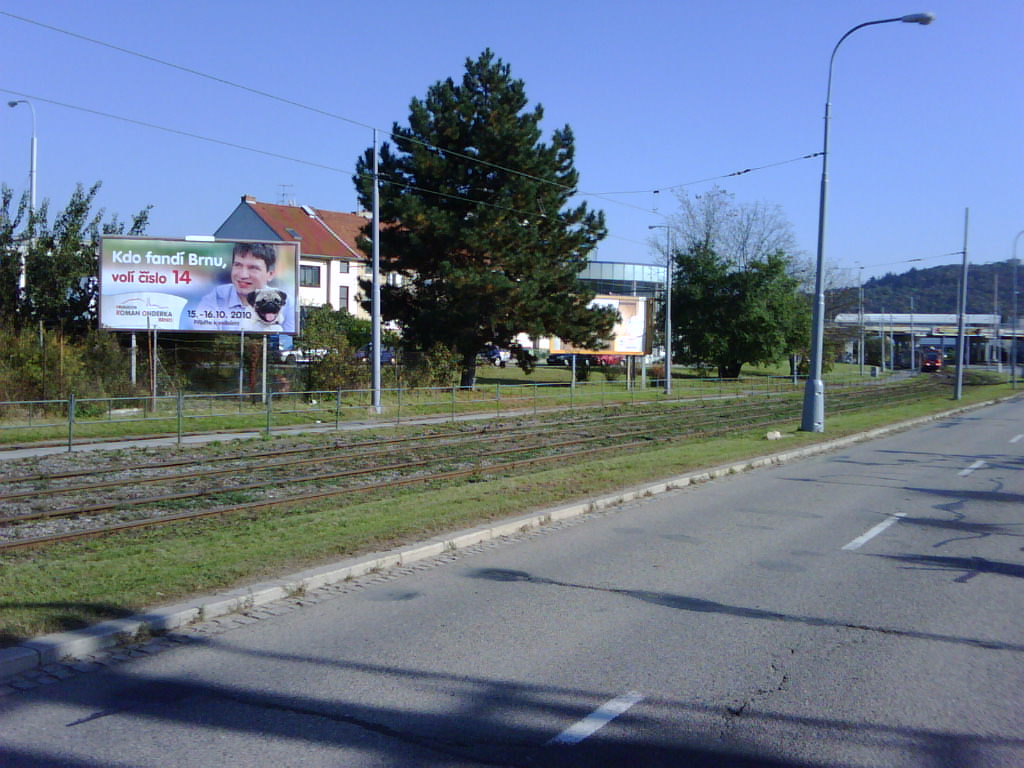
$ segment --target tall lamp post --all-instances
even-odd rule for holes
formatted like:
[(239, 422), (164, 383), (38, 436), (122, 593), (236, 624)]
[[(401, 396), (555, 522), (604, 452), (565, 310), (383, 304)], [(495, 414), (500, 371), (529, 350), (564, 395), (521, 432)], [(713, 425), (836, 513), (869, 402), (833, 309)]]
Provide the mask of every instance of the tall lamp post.
[(864, 314), (863, 271), (864, 267), (859, 265), (858, 270), (858, 305), (859, 341), (858, 352), (859, 374), (862, 377), (864, 373), (865, 353), (864, 347), (865, 341)]
[[(32, 117), (32, 128), (30, 154), (29, 179), (29, 201), (30, 205), (29, 212), (30, 230), (34, 232), (34, 226), (32, 222), (36, 205), (36, 169), (37, 147), (36, 124), (36, 115), (33, 104), (29, 101), (24, 99), (8, 101), (9, 108), (13, 108), (22, 103), (29, 107)], [(19, 266), (19, 286), (23, 292), (26, 287), (25, 256), (22, 249)]]
[(1015, 237), (1014, 242), (1012, 266), (1012, 308), (1013, 324), (1012, 328), (1013, 340), (1011, 343), (1011, 388), (1016, 389), (1017, 371), (1018, 325), (1017, 282), (1017, 267), (1018, 263), (1017, 250), (1018, 243), (1021, 237), (1024, 236), (1024, 231), (1020, 231)]
[(824, 387), (822, 379), (824, 320), (824, 253), (828, 179), (828, 157), (832, 74), (835, 57), (840, 45), (854, 32), (868, 26), (894, 22), (913, 23), (924, 25), (930, 24), (935, 18), (931, 13), (919, 13), (898, 17), (866, 22), (853, 27), (840, 38), (833, 50), (828, 70), (827, 95), (824, 116), (824, 140), (823, 145), (815, 285), (815, 302), (813, 308), (810, 369), (805, 391), (801, 427), (803, 431), (824, 432)]
[(671, 238), (671, 225), (661, 224), (663, 225), (649, 225), (647, 229), (666, 229), (666, 271), (665, 290), (666, 294), (665, 309), (665, 350), (666, 354), (665, 377), (665, 395), (671, 395), (672, 374), (671, 370), (672, 360), (672, 333), (671, 310), (672, 267)]
[(25, 104), (30, 108), (32, 116), (32, 129), (29, 180), (30, 196), (30, 214), (34, 212), (36, 203), (36, 166), (37, 148), (36, 125), (36, 115), (34, 107), (30, 101), (24, 99), (8, 101), (8, 107), (13, 108), (20, 104)]

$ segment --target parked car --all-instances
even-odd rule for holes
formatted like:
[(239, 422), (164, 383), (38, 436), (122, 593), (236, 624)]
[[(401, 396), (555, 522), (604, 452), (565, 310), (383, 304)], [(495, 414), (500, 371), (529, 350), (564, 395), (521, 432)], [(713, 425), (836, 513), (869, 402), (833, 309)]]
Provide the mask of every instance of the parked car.
[(487, 345), (479, 354), (489, 363), (495, 366), (506, 367), (507, 363), (511, 360), (511, 352), (492, 345)]
[(565, 353), (555, 353), (548, 356), (546, 362), (547, 365), (553, 365), (571, 367), (573, 363), (573, 357), (576, 356), (576, 367), (592, 365), (592, 361), (589, 355)]
[[(380, 364), (397, 364), (397, 354), (394, 348), (390, 347), (383, 347), (380, 356)], [(368, 344), (359, 348), (355, 354), (355, 359), (366, 362), (370, 362), (372, 354), (372, 345)]]
[(315, 349), (294, 348), (280, 351), (279, 355), (281, 362), (289, 364), (314, 362), (322, 359), (329, 353), (329, 349)]
[(612, 354), (601, 353), (592, 356), (593, 362), (598, 365), (605, 366), (620, 365), (623, 361), (623, 356)]

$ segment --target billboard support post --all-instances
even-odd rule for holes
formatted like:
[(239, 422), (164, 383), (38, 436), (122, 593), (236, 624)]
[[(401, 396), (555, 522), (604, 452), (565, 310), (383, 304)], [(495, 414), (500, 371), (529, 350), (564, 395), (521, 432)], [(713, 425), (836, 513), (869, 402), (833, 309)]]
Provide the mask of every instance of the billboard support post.
[(238, 384), (239, 401), (241, 405), (244, 394), (244, 340), (245, 334), (243, 330), (239, 336), (239, 361)]
[(262, 397), (263, 401), (267, 401), (268, 397), (268, 362), (267, 358), (268, 354), (268, 343), (267, 336), (265, 333), (262, 337)]
[(155, 328), (152, 332), (152, 346), (153, 350), (152, 357), (152, 373), (151, 378), (152, 386), (153, 412), (155, 413), (157, 408), (158, 384), (158, 332)]
[(133, 331), (131, 335), (130, 356), (130, 381), (132, 389), (134, 390), (137, 384), (137, 342), (136, 335)]

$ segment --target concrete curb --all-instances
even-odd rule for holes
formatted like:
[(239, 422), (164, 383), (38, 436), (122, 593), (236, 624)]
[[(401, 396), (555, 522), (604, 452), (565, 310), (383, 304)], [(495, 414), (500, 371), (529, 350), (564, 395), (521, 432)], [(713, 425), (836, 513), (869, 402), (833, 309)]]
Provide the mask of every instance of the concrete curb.
[(108, 648), (133, 642), (150, 634), (170, 631), (189, 624), (247, 610), (291, 596), (373, 573), (436, 557), (487, 541), (644, 498), (757, 468), (781, 464), (838, 449), (846, 446), (988, 406), (1015, 396), (1010, 396), (901, 422), (861, 433), (695, 472), (654, 483), (558, 507), (491, 525), (482, 526), (396, 550), (352, 559), (300, 572), (281, 579), (257, 584), (160, 608), (131, 617), (108, 621), (80, 630), (41, 636), (12, 647), (0, 650), (0, 680), (42, 666), (89, 655)]

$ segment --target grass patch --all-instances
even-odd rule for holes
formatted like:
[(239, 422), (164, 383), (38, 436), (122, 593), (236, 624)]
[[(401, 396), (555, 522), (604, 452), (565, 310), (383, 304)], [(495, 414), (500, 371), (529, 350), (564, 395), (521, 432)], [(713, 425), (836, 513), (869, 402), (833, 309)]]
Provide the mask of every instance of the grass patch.
[[(202, 593), (282, 575), (301, 568), (413, 542), (480, 523), (507, 518), (560, 503), (789, 448), (830, 439), (1010, 393), (1009, 385), (967, 388), (960, 404), (941, 394), (887, 408), (871, 408), (847, 414), (827, 414), (826, 435), (798, 432), (798, 418), (737, 436), (662, 444), (572, 465), (533, 471), (518, 477), (473, 476), (470, 480), (396, 489), (388, 494), (365, 495), (360, 502), (343, 506), (336, 500), (322, 500), (282, 509), (260, 511), (3, 555), (0, 565), (0, 645), (8, 645), (41, 633), (72, 629)], [(763, 435), (771, 428), (784, 434), (784, 441), (767, 443)]]

